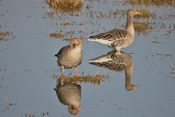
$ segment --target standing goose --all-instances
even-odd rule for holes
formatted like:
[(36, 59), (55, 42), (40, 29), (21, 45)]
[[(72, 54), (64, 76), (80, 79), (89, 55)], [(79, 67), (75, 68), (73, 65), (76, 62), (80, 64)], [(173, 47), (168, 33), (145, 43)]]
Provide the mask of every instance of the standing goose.
[(136, 11), (132, 9), (129, 9), (127, 13), (127, 19), (126, 30), (116, 29), (111, 30), (105, 33), (101, 33), (97, 35), (93, 36), (90, 36), (90, 39), (87, 41), (93, 41), (101, 44), (106, 45), (112, 48), (117, 49), (117, 53), (120, 53), (120, 49), (123, 48), (127, 47), (133, 42), (134, 36), (133, 18), (133, 16), (138, 15), (142, 14), (141, 13)]
[(83, 49), (81, 42), (81, 40), (77, 38), (73, 38), (75, 39), (70, 40), (70, 42), (68, 46), (65, 46), (59, 50), (59, 52), (55, 55), (58, 59), (57, 61), (58, 65), (62, 67), (62, 72), (64, 77), (64, 68), (67, 69), (71, 69), (69, 68), (75, 67), (75, 72), (77, 77), (78, 73), (77, 75), (77, 66), (81, 64), (82, 60), (82, 54), (81, 49)]

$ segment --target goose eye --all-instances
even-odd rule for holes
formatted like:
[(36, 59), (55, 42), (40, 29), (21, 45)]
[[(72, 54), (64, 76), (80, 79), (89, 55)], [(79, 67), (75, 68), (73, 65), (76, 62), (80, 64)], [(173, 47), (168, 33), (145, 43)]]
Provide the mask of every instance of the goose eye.
[(73, 43), (73, 48), (74, 48), (81, 43), (75, 43), (74, 45)]
[(73, 48), (75, 48), (76, 44), (73, 44)]

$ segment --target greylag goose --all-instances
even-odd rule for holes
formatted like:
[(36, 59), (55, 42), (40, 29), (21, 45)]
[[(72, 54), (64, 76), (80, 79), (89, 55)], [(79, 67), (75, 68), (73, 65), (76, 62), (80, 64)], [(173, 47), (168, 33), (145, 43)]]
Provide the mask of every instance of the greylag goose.
[(69, 113), (73, 115), (77, 115), (79, 113), (81, 106), (80, 102), (81, 96), (81, 86), (76, 84), (70, 83), (72, 82), (67, 82), (63, 80), (60, 77), (57, 81), (57, 85), (55, 89), (53, 90), (55, 90), (59, 100), (62, 104), (67, 105), (68, 105), (68, 109)]
[(131, 85), (131, 81), (133, 70), (133, 62), (131, 56), (129, 54), (122, 52), (121, 51), (119, 55), (116, 51), (112, 51), (110, 52), (109, 52), (105, 55), (103, 55), (99, 57), (92, 59), (89, 60), (89, 63), (95, 65), (100, 66), (98, 67), (103, 67), (107, 68), (111, 70), (120, 71), (125, 70), (125, 87), (127, 91), (131, 91), (137, 88), (139, 88), (139, 87), (132, 84)]
[(112, 48), (117, 49), (117, 52), (120, 53), (120, 49), (123, 48), (127, 47), (133, 42), (134, 36), (133, 18), (133, 16), (138, 15), (142, 14), (141, 13), (136, 11), (132, 9), (130, 9), (129, 11), (128, 9), (127, 15), (127, 19), (126, 30), (116, 29), (111, 30), (105, 33), (101, 33), (97, 35), (93, 36), (90, 36), (90, 40), (89, 38), (88, 41), (93, 41), (101, 44), (106, 45)]
[(77, 75), (77, 66), (81, 64), (82, 60), (82, 54), (81, 49), (83, 49), (81, 42), (81, 40), (77, 38), (73, 38), (75, 39), (71, 39), (69, 45), (67, 46), (62, 47), (56, 55), (55, 55), (58, 59), (57, 61), (58, 65), (62, 67), (62, 72), (64, 77), (64, 68), (67, 69), (74, 67), (75, 67), (75, 72), (77, 77), (78, 73)]

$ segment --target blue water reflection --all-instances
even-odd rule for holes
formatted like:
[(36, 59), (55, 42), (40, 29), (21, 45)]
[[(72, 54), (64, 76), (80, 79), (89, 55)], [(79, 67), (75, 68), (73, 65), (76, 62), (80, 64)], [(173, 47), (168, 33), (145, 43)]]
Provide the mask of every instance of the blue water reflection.
[(117, 51), (112, 51), (110, 52), (109, 52), (105, 55), (103, 55), (99, 57), (89, 60), (89, 63), (95, 65), (100, 66), (98, 67), (103, 67), (107, 68), (111, 70), (117, 71), (121, 71), (125, 70), (125, 87), (127, 91), (131, 91), (137, 88), (139, 88), (139, 87), (132, 84), (131, 83), (132, 75), (134, 67), (132, 58), (131, 57), (129, 54), (123, 52), (119, 53), (115, 52)]

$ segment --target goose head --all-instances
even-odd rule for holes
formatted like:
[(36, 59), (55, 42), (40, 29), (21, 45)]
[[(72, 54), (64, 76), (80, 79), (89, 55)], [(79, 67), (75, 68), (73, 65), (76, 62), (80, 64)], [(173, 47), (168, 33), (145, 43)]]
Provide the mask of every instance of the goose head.
[(136, 15), (140, 15), (141, 13), (133, 9), (129, 9), (131, 10), (128, 10), (127, 14), (128, 16), (132, 16), (132, 17)]
[(69, 113), (73, 115), (77, 115), (79, 112), (81, 107), (81, 103), (78, 107), (74, 107), (73, 105), (69, 105), (68, 108)]
[(73, 49), (77, 47), (80, 47), (78, 48), (83, 49), (83, 47), (81, 43), (81, 40), (77, 38), (73, 38), (75, 39), (71, 39), (69, 44), (72, 50)]

